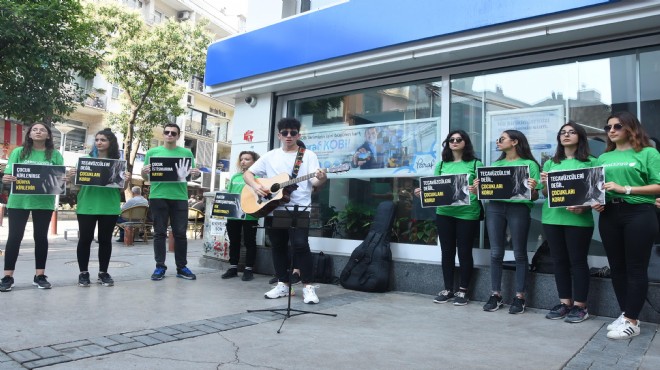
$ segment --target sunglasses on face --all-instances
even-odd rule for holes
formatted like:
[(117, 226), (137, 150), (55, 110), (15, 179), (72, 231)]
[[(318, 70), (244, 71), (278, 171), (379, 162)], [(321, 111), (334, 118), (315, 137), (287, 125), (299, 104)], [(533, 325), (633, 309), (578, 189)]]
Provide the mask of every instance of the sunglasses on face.
[(604, 126), (604, 131), (607, 132), (611, 131), (612, 127), (613, 128), (617, 131), (619, 131), (623, 128), (622, 124), (618, 123), (614, 123), (616, 124), (610, 125), (609, 124)]
[(502, 143), (506, 140), (510, 138), (501, 137), (495, 140), (497, 144), (498, 143)]
[(463, 139), (461, 137), (453, 138), (453, 137), (448, 140), (449, 143), (459, 143), (463, 142)]
[(164, 135), (167, 136), (177, 136), (178, 134), (178, 132), (174, 131), (164, 131)]
[(569, 131), (563, 130), (562, 129), (559, 133), (560, 136), (567, 136), (565, 135), (572, 136), (577, 135), (577, 132), (573, 130), (567, 130)]
[(283, 130), (279, 132), (281, 136), (285, 137), (288, 136), (294, 137), (298, 135), (299, 132), (296, 130)]

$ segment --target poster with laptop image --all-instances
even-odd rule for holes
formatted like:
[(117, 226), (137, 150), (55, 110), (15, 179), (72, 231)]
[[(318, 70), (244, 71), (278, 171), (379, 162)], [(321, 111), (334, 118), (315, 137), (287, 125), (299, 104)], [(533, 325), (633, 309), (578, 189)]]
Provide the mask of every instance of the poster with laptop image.
[(66, 187), (65, 176), (66, 166), (29, 164), (21, 164), (13, 163), (12, 175), (18, 179), (11, 184), (11, 192), (14, 194), (39, 195), (65, 195)]
[(91, 186), (123, 188), (125, 184), (126, 161), (124, 160), (97, 158), (91, 158), (86, 157), (79, 158), (76, 170), (75, 184), (78, 186), (82, 185)]
[(605, 176), (604, 167), (593, 167), (573, 170), (555, 171), (548, 173), (548, 200), (550, 208), (577, 206), (590, 206), (594, 204), (605, 204), (605, 191), (603, 188), (605, 181)]
[(470, 194), (468, 186), (469, 176), (466, 172), (466, 174), (454, 174), (431, 177), (420, 177), (420, 183), (421, 193), (420, 198), (422, 207), (457, 206), (470, 204)]
[(211, 216), (216, 217), (242, 218), (246, 217), (240, 206), (240, 194), (225, 193), (221, 192), (216, 192), (212, 209)]
[(186, 182), (191, 180), (191, 158), (171, 157), (151, 157), (150, 160), (151, 167), (150, 178), (150, 182)]
[(477, 176), (479, 180), (478, 197), (481, 200), (531, 200), (531, 190), (528, 185), (528, 180), (530, 176), (529, 166), (495, 166), (493, 167), (483, 167), (477, 168)]

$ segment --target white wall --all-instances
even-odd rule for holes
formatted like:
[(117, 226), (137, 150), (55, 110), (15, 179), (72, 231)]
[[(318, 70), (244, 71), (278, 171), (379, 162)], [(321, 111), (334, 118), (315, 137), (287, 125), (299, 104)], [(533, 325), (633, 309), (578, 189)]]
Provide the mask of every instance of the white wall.
[[(253, 107), (245, 103), (244, 98), (238, 98), (235, 103), (234, 114), (232, 122), (231, 141), (232, 143), (229, 172), (233, 173), (237, 172), (236, 165), (239, 153), (244, 150), (254, 151), (259, 154), (267, 153), (270, 133), (269, 117), (271, 113), (272, 99), (270, 94), (264, 94), (262, 95), (256, 95), (257, 100), (257, 104)], [(250, 142), (245, 139), (244, 135), (249, 130), (253, 131), (253, 140)]]
[(248, 0), (248, 8), (249, 14), (246, 21), (246, 31), (248, 32), (256, 29), (261, 28), (280, 21), (282, 13), (282, 0)]

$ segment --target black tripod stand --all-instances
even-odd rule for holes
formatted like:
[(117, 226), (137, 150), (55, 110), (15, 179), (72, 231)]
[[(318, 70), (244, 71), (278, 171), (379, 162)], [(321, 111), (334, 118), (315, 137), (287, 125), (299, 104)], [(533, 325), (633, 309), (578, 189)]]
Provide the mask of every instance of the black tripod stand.
[[(285, 206), (285, 211), (274, 211), (270, 224), (268, 219), (266, 219), (265, 229), (287, 229), (289, 232), (289, 244), (286, 248), (292, 248), (291, 241), (296, 230), (301, 229), (309, 229), (309, 223), (310, 219), (308, 210), (312, 206), (306, 206), (302, 207), (297, 205), (292, 206)], [(336, 317), (337, 315), (333, 314), (293, 309), (291, 307), (291, 287), (289, 284), (287, 294), (288, 300), (286, 308), (278, 309), (247, 310), (247, 312), (272, 312), (283, 316), (283, 320), (277, 332), (279, 335), (285, 321), (289, 318), (305, 314), (312, 314)], [(293, 253), (289, 253), (290, 257), (289, 275), (289, 282), (291, 282), (294, 268), (293, 258)]]

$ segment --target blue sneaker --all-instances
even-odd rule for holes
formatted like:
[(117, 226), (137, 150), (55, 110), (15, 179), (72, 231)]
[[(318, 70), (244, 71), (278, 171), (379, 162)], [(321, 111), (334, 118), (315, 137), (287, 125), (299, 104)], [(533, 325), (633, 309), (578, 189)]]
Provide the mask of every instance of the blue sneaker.
[(151, 280), (152, 280), (156, 281), (161, 280), (165, 277), (165, 273), (166, 269), (165, 267), (157, 266), (152, 275), (151, 276)]
[(177, 277), (190, 280), (196, 280), (196, 276), (189, 268), (185, 267), (181, 269), (178, 269), (177, 267)]

